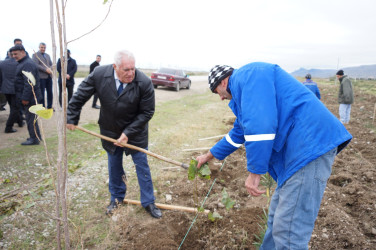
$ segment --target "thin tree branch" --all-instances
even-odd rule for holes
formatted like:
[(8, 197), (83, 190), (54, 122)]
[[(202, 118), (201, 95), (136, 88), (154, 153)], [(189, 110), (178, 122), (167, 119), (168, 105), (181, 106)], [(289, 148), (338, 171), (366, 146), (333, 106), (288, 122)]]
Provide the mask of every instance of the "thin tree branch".
[(112, 0), (109, 6), (108, 11), (105, 17), (101, 22), (101, 23), (94, 28), (90, 31), (74, 39), (67, 42), (67, 44), (71, 42), (75, 41), (91, 33), (95, 30), (100, 27), (107, 18), (110, 12), (111, 7), (113, 2), (113, 0)]

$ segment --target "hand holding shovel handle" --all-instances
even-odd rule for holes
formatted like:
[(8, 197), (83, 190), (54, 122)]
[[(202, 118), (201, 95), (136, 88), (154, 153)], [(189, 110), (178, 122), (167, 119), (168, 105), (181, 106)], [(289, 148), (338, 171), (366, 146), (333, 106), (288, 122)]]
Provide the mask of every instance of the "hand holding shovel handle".
[(112, 138), (93, 132), (79, 126), (76, 126), (76, 129), (78, 129), (84, 132), (100, 138), (110, 142), (117, 143), (118, 143), (125, 147), (142, 152), (148, 155), (152, 156), (156, 158), (164, 161), (181, 167), (185, 169), (188, 169), (188, 165), (159, 155), (151, 152), (142, 148), (132, 145), (125, 143), (120, 143), (116, 140)]

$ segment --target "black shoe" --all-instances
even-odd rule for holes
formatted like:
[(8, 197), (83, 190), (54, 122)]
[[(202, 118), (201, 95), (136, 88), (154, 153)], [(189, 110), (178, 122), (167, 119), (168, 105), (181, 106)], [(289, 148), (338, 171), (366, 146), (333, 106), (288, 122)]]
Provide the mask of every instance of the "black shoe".
[(95, 105), (91, 107), (95, 109), (100, 109), (100, 106), (99, 105)]
[(114, 211), (114, 210), (118, 208), (118, 205), (116, 201), (111, 201), (107, 208), (106, 213), (106, 215), (112, 215)]
[(37, 140), (27, 139), (29, 140), (24, 141), (26, 142), (21, 143), (21, 145), (39, 145), (39, 141)]
[(6, 133), (12, 133), (17, 132), (17, 130), (13, 128), (7, 129), (6, 127), (5, 132)]
[(18, 122), (18, 126), (21, 127), (22, 127), (26, 124), (25, 123), (23, 120), (20, 122)]
[(156, 207), (154, 203), (149, 204), (146, 208), (145, 206), (145, 209), (151, 216), (155, 218), (159, 218), (162, 217), (162, 214), (159, 208)]

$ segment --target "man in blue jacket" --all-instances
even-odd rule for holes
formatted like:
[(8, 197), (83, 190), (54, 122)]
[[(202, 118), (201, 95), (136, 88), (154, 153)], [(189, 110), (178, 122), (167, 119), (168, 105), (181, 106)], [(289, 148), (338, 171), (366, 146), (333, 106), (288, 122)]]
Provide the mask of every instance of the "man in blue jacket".
[(319, 100), (321, 99), (321, 97), (319, 89), (316, 82), (312, 81), (311, 78), (311, 74), (308, 73), (305, 77), (306, 80), (303, 82), (303, 86), (304, 85), (309, 89), (316, 95)]
[(273, 195), (269, 209), (268, 226), (261, 249), (308, 249), (308, 245), (314, 226), (327, 181), (330, 175), (335, 156), (349, 143), (352, 137), (341, 123), (307, 88), (277, 65), (257, 62), (249, 64), (237, 69), (224, 65), (216, 65), (209, 74), (209, 86), (212, 92), (218, 94), (222, 100), (229, 99), (229, 105), (236, 117), (232, 130), (207, 153), (198, 157), (198, 167), (214, 158), (222, 160), (244, 144), (246, 151), (248, 176), (245, 183), (247, 191), (253, 196), (259, 196), (265, 192), (258, 188), (261, 175), (268, 172), (277, 182), (277, 187)]

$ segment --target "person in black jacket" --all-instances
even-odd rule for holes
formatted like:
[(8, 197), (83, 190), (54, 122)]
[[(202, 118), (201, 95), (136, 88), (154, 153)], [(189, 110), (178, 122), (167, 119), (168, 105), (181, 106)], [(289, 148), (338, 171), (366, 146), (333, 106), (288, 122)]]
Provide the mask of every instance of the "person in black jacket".
[[(15, 83), (15, 90), (17, 97), (21, 102), (25, 109), (25, 114), (28, 130), (30, 137), (24, 142), (20, 145), (38, 145), (39, 143), (38, 137), (40, 140), (41, 138), (37, 121), (34, 126), (34, 121), (36, 117), (34, 113), (28, 112), (30, 107), (36, 104), (40, 101), (41, 97), (38, 68), (31, 58), (27, 56), (24, 47), (21, 45), (16, 45), (10, 49), (12, 56), (18, 63), (16, 70)], [(34, 76), (35, 80), (35, 85), (32, 87), (29, 83), (28, 78), (21, 71), (29, 72)]]
[(24, 124), (21, 117), (20, 108), (21, 102), (17, 101), (15, 89), (15, 79), (16, 69), (18, 64), (16, 60), (11, 57), (0, 62), (0, 90), (5, 96), (8, 103), (10, 107), (10, 111), (8, 119), (6, 123), (5, 133), (13, 133), (18, 131), (13, 128), (14, 123), (18, 123), (19, 127), (22, 127)]
[[(99, 62), (100, 64), (101, 59), (101, 55), (97, 55), (96, 58), (96, 60), (90, 65), (90, 69), (89, 73), (92, 73), (96, 67), (100, 65)], [(99, 109), (100, 109), (100, 106), (98, 105), (97, 104), (98, 97), (96, 93), (94, 93), (93, 98), (92, 108)]]
[[(75, 59), (71, 58), (71, 54), (70, 50), (67, 50), (68, 60), (67, 70), (66, 81), (66, 86), (68, 93), (68, 98), (67, 102), (68, 104), (73, 95), (74, 85), (75, 83), (74, 76), (77, 71), (77, 65)], [(57, 70), (59, 73), (59, 77), (58, 81), (59, 87), (59, 99), (60, 107), (62, 104), (62, 91), (61, 62), (59, 57), (57, 64)]]
[(96, 92), (101, 103), (99, 122), (100, 130), (101, 134), (117, 140), (117, 144), (102, 140), (102, 145), (107, 152), (108, 158), (109, 180), (109, 189), (111, 196), (111, 200), (110, 204), (107, 208), (106, 214), (112, 214), (113, 210), (117, 208), (117, 202), (122, 202), (125, 196), (127, 187), (123, 180), (125, 173), (123, 169), (123, 154), (130, 154), (135, 165), (140, 189), (142, 206), (155, 218), (160, 218), (162, 215), (161, 211), (155, 206), (155, 200), (151, 175), (146, 154), (123, 147), (118, 143), (128, 143), (142, 148), (147, 149), (148, 145), (148, 123), (155, 111), (155, 100), (154, 89), (150, 79), (142, 72), (135, 68), (135, 59), (132, 53), (128, 51), (119, 51), (115, 55), (114, 65), (98, 66), (80, 85), (69, 103), (67, 111), (67, 128), (73, 131), (78, 123), (81, 111), (83, 106), (91, 97)]

